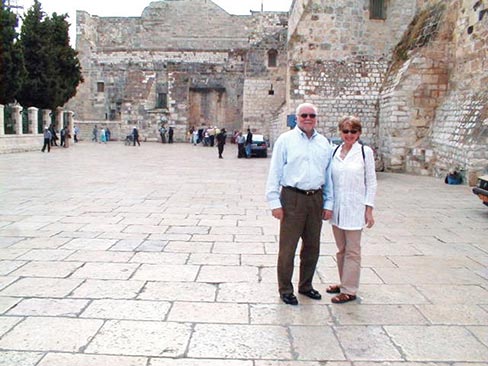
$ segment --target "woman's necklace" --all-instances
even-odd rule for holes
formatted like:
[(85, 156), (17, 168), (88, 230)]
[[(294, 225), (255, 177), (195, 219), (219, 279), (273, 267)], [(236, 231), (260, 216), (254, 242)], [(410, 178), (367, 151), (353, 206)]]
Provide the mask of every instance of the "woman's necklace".
[(347, 150), (345, 145), (343, 145), (342, 149), (341, 147), (341, 151), (340, 155), (341, 159), (345, 159), (345, 158), (350, 150), (351, 148), (350, 146)]

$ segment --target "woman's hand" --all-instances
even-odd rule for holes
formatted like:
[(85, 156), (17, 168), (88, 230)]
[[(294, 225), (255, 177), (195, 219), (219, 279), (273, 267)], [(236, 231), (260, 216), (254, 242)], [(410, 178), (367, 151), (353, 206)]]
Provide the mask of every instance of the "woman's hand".
[(365, 220), (366, 226), (367, 228), (371, 228), (374, 224), (375, 222), (373, 216), (373, 207), (369, 206), (366, 206), (365, 213)]
[(322, 219), (324, 220), (328, 220), (332, 218), (332, 213), (334, 213), (330, 210), (325, 209), (323, 210)]

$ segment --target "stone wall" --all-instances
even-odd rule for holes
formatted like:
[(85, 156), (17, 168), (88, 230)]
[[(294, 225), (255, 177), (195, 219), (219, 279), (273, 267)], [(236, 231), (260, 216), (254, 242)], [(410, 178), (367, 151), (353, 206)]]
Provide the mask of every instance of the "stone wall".
[[(488, 156), (486, 149), (488, 139), (487, 86), (488, 76), (486, 58), (487, 54), (487, 21), (481, 14), (486, 5), (481, 0), (476, 7), (469, 1), (451, 1), (447, 3), (429, 1), (423, 11), (434, 9), (434, 16), (428, 21), (420, 12), (420, 17), (411, 26), (411, 31), (399, 45), (398, 50), (409, 44), (403, 51), (404, 61), (394, 60), (387, 80), (382, 90), (379, 119), (379, 132), (380, 150), (387, 169), (442, 177), (450, 170), (460, 170), (465, 174), (466, 182), (474, 184), (477, 176), (483, 173), (487, 167)], [(438, 29), (432, 26), (438, 22)]]
[(320, 121), (318, 129), (328, 136), (337, 135), (337, 123), (342, 116), (352, 114), (358, 115), (362, 119), (364, 127), (364, 137), (375, 144), (380, 89), (384, 80), (389, 63), (391, 50), (398, 41), (416, 9), (416, 2), (412, 0), (406, 1), (388, 1), (386, 20), (369, 20), (369, 2), (360, 0), (324, 2), (319, 0), (295, 0), (289, 22), (289, 88), (287, 99), (289, 113), (293, 113), (297, 105), (303, 102), (314, 102), (319, 108)]
[[(267, 129), (266, 122), (283, 101), (285, 86), (287, 12), (254, 12), (249, 16), (230, 15), (211, 1), (203, 0), (167, 0), (154, 2), (144, 9), (141, 17), (121, 18), (92, 16), (85, 12), (77, 12), (77, 42), (85, 83), (80, 86), (77, 96), (69, 103), (69, 108), (77, 110), (77, 120), (115, 120), (126, 126), (138, 124), (148, 136), (158, 137), (158, 127), (163, 123), (175, 127), (175, 141), (184, 141), (188, 128), (203, 124), (224, 127), (230, 131), (241, 128), (246, 123), (253, 123), (263, 134)], [(268, 52), (271, 48), (279, 52), (277, 67), (267, 68)], [(162, 108), (156, 104), (159, 93), (166, 93), (168, 104)], [(277, 93), (268, 97), (269, 89), (274, 89)], [(256, 82), (244, 83), (246, 77)], [(261, 102), (258, 113), (255, 107)], [(260, 98), (264, 92), (268, 98)], [(251, 89), (245, 90), (247, 84)]]

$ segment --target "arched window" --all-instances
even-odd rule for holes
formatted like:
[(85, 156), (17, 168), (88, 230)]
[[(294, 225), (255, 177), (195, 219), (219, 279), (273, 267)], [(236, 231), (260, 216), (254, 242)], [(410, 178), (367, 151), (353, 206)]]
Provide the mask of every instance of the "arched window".
[(278, 53), (276, 50), (272, 49), (268, 51), (268, 67), (277, 67), (277, 59)]

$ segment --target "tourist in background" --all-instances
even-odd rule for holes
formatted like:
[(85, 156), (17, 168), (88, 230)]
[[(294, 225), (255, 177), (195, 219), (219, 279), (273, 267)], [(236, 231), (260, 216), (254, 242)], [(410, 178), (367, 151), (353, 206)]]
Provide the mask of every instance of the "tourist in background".
[(273, 216), (280, 221), (279, 249), (277, 269), (279, 293), (282, 301), (287, 304), (297, 305), (298, 301), (294, 293), (292, 281), (296, 248), (301, 237), (300, 266), (298, 292), (312, 299), (317, 300), (321, 299), (321, 294), (313, 288), (312, 282), (320, 252), (320, 237), (322, 225), (322, 221), (332, 218), (333, 198), (332, 183), (330, 175), (330, 162), (332, 154), (332, 147), (326, 138), (318, 133), (315, 129), (317, 122), (317, 109), (313, 104), (305, 103), (298, 106), (296, 112), (298, 122), (296, 128), (280, 135), (274, 146), (266, 188), (266, 197)]
[(51, 144), (52, 135), (48, 127), (46, 126), (45, 126), (43, 134), (43, 146), (41, 150), (43, 152), (44, 152), (46, 148), (46, 146), (49, 153)]
[(106, 143), (106, 133), (105, 128), (102, 127), (100, 131), (100, 143)]
[(247, 130), (246, 140), (245, 144), (246, 158), (250, 158), (251, 157), (251, 153), (252, 141), (253, 135), (249, 127)]
[(219, 158), (222, 159), (223, 157), (222, 155), (224, 150), (224, 146), (226, 142), (226, 139), (227, 137), (225, 128), (222, 128), (216, 136)]
[(132, 133), (133, 141), (133, 146), (135, 146), (137, 141), (138, 146), (140, 146), (139, 136), (139, 132), (136, 126), (134, 126), (133, 129)]
[(78, 142), (80, 130), (78, 126), (74, 126), (74, 142), (76, 143)]
[(376, 179), (374, 155), (370, 147), (362, 145), (359, 141), (361, 135), (362, 127), (359, 117), (347, 116), (342, 119), (339, 124), (339, 130), (343, 143), (334, 149), (331, 172), (334, 192), (334, 208), (333, 215), (330, 221), (338, 251), (336, 255), (340, 284), (329, 286), (326, 291), (330, 293), (338, 293), (330, 300), (334, 303), (343, 303), (355, 300), (360, 278), (361, 252), (361, 236), (363, 227), (371, 228), (374, 224), (373, 210), (377, 184)]
[(174, 135), (174, 131), (173, 127), (169, 127), (168, 132), (168, 143), (172, 144), (174, 142), (173, 139)]
[(236, 140), (238, 148), (238, 153), (237, 157), (240, 158), (245, 158), (246, 156), (245, 145), (246, 139), (243, 135), (242, 132), (239, 131), (237, 135)]
[(94, 142), (98, 142), (98, 130), (97, 125), (95, 125), (92, 131), (92, 141)]
[(107, 126), (105, 129), (106, 140), (107, 142), (110, 141), (111, 136), (111, 132), (109, 128)]

